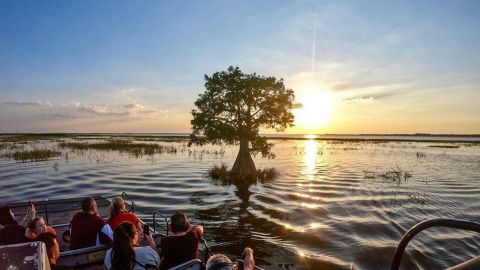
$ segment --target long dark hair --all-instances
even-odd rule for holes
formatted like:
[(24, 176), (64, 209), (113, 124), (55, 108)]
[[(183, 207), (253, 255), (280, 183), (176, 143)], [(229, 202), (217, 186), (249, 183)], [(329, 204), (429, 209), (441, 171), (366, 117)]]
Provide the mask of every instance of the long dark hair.
[(112, 256), (112, 270), (131, 270), (135, 264), (135, 253), (133, 247), (133, 241), (135, 237), (136, 231), (135, 227), (132, 223), (127, 221), (120, 224), (115, 228), (113, 237)]
[(0, 207), (0, 225), (14, 224), (18, 224), (17, 222), (12, 215), (8, 206), (2, 206), (4, 207)]

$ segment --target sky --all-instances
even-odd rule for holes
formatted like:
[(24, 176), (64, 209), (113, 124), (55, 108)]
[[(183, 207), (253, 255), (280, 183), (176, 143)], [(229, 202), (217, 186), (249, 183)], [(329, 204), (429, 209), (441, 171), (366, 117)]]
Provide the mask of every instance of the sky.
[(204, 92), (204, 75), (224, 70), (231, 66), (238, 66), (243, 72), (283, 78), (286, 87), (294, 90), (297, 103), (305, 105), (293, 111), (296, 117), (295, 126), (284, 132), (301, 134), (348, 133), (411, 133), (480, 134), (480, 1), (242, 1), (17, 1), (0, 1), (0, 132), (190, 132), (191, 111), (199, 94)]

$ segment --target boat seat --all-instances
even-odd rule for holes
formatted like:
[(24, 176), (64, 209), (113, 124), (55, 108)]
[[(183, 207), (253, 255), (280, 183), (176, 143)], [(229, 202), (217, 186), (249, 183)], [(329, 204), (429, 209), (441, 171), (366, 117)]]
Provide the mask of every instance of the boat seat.
[(38, 242), (32, 242), (17, 244), (0, 246), (0, 266), (5, 267), (4, 269), (27, 270), (50, 270), (50, 266), (47, 255), (45, 246), (42, 242), (36, 241)]
[(458, 265), (451, 267), (445, 270), (476, 270), (480, 269), (480, 256), (477, 257), (472, 259), (471, 259)]
[(54, 228), (57, 234), (57, 240), (59, 244), (60, 248), (60, 251), (66, 251), (70, 249), (69, 247), (70, 247), (69, 243), (64, 241), (63, 236), (65, 232), (69, 230), (69, 224), (61, 224), (57, 225), (54, 225), (50, 227)]
[(205, 267), (201, 260), (197, 259), (192, 259), (194, 260), (191, 260), (176, 266), (169, 269), (170, 270), (204, 270), (205, 268)]

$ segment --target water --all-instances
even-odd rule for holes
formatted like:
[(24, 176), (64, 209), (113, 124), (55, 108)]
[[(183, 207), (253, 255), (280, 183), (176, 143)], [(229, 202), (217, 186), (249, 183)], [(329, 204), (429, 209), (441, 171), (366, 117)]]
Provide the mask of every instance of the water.
[[(396, 244), (409, 228), (422, 220), (438, 217), (456, 218), (480, 222), (480, 145), (464, 143), (400, 142), (346, 142), (314, 140), (275, 140), (276, 159), (254, 158), (259, 168), (276, 167), (282, 175), (276, 180), (253, 184), (247, 191), (240, 191), (236, 186), (209, 179), (205, 173), (212, 165), (224, 162), (231, 166), (236, 156), (237, 147), (186, 147), (184, 142), (150, 142), (176, 146), (180, 150), (175, 154), (135, 157), (113, 151), (101, 151), (89, 150), (81, 152), (64, 149), (61, 157), (47, 161), (23, 163), (7, 160), (0, 160), (0, 201), (20, 201), (102, 194), (111, 195), (127, 191), (135, 200), (137, 205), (147, 211), (157, 210), (169, 217), (176, 210), (186, 211), (193, 221), (205, 225), (207, 238), (213, 250), (237, 257), (245, 246), (253, 247), (258, 264), (269, 269), (349, 269), (353, 266), (357, 269), (389, 269)], [(409, 245), (402, 261), (403, 269), (438, 269), (450, 266), (479, 255), (480, 237), (473, 233), (448, 229), (431, 229), (420, 234)], [(378, 175), (393, 170), (403, 170), (401, 181), (382, 178)], [(53, 147), (56, 142), (36, 142), (25, 147)], [(460, 148), (437, 148), (430, 145), (454, 145)]]

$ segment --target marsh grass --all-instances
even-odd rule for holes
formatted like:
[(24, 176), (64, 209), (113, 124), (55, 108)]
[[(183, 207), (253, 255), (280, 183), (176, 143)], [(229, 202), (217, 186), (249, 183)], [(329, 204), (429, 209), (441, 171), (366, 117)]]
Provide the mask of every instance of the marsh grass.
[(34, 141), (45, 140), (52, 140), (62, 138), (67, 138), (72, 136), (68, 134), (19, 134), (17, 135), (4, 135), (0, 136), (0, 141), (5, 142), (22, 143), (26, 143)]
[(152, 155), (165, 153), (172, 154), (176, 154), (178, 150), (175, 146), (166, 146), (157, 144), (141, 143), (134, 142), (130, 139), (124, 139), (112, 138), (102, 142), (95, 142), (91, 143), (85, 142), (65, 142), (58, 144), (62, 149), (67, 148), (80, 151), (93, 149), (93, 150), (116, 151), (123, 153), (127, 153), (136, 157), (147, 155)]
[(221, 163), (221, 165), (215, 165), (207, 171), (208, 176), (214, 180), (220, 181), (224, 184), (238, 184), (238, 182), (247, 183), (247, 184), (252, 183), (256, 183), (258, 180), (262, 183), (276, 179), (280, 176), (280, 172), (276, 168), (271, 168), (257, 169), (256, 175), (241, 175), (235, 174), (230, 171), (228, 167), (225, 163)]
[(55, 150), (45, 149), (35, 149), (31, 150), (26, 150), (10, 152), (4, 153), (3, 156), (5, 158), (12, 158), (17, 161), (26, 162), (30, 161), (31, 162), (44, 161), (54, 157), (56, 157), (62, 154), (62, 153)]
[(454, 145), (430, 145), (427, 147), (434, 148), (452, 148), (450, 149), (460, 148), (460, 145), (452, 144)]
[(372, 179), (381, 178), (395, 182), (400, 183), (407, 180), (407, 179), (412, 177), (412, 175), (409, 171), (402, 169), (398, 166), (395, 168), (393, 168), (384, 172), (367, 171), (365, 170), (363, 171), (364, 175), (364, 178), (368, 178)]
[(226, 164), (224, 163), (223, 163), (219, 166), (215, 164), (212, 168), (211, 167), (208, 171), (208, 176), (215, 180), (222, 179), (228, 179), (229, 177), (229, 170)]
[(189, 138), (188, 137), (178, 136), (163, 136), (161, 137), (142, 137), (136, 138), (137, 140), (142, 141), (165, 142), (188, 142), (189, 140)]
[(416, 152), (417, 159), (418, 158), (426, 157), (426, 153), (420, 152)]

